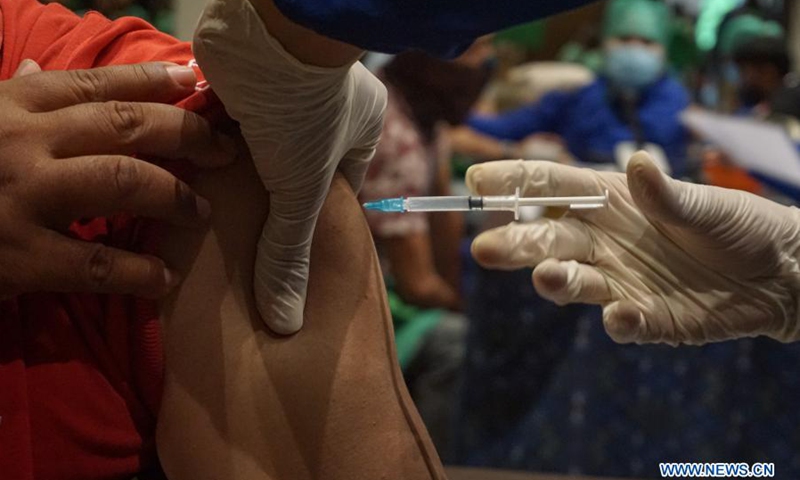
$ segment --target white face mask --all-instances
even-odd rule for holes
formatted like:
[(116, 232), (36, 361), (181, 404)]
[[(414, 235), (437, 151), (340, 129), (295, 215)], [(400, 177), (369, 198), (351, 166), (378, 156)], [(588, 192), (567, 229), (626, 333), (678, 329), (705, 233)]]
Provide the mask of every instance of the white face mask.
[(618, 88), (638, 92), (650, 85), (654, 84), (664, 73), (665, 62), (663, 50), (657, 50), (641, 45), (633, 45), (624, 44), (607, 47), (605, 57), (605, 74), (611, 83)]

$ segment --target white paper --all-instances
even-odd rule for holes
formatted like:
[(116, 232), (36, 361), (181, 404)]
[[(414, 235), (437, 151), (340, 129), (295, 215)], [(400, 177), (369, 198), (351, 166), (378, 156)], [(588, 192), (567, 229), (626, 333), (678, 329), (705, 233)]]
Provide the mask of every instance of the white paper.
[(726, 116), (698, 110), (689, 110), (680, 115), (685, 125), (707, 140), (715, 144), (740, 166), (744, 168), (792, 185), (800, 187), (800, 155), (795, 145), (781, 126), (759, 120)]

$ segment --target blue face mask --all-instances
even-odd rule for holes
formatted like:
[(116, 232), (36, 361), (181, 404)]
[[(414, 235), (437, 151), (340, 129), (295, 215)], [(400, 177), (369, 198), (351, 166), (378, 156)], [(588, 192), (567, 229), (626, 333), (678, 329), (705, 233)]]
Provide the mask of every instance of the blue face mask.
[(637, 45), (625, 45), (610, 48), (606, 53), (604, 72), (608, 79), (615, 87), (625, 90), (637, 92), (654, 83), (661, 77), (664, 71), (664, 60), (662, 55), (646, 47)]

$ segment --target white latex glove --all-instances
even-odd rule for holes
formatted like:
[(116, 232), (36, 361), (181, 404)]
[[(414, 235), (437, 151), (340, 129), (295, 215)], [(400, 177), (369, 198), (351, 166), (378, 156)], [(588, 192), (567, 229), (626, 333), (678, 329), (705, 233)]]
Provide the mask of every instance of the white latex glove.
[(386, 88), (359, 63), (347, 67), (331, 69), (304, 65), (291, 56), (269, 33), (255, 10), (247, 0), (212, 0), (204, 12), (195, 35), (194, 49), (197, 60), (206, 77), (232, 117), (239, 122), (264, 186), (270, 193), (270, 213), (259, 244), (254, 284), (257, 304), (263, 319), (272, 330), (280, 334), (293, 334), (302, 327), (307, 285), (311, 241), (319, 213), (337, 168), (344, 174), (355, 191), (359, 190), (382, 130), (382, 118), (386, 103)]
[(605, 329), (614, 340), (623, 343), (699, 344), (742, 337), (765, 335), (784, 342), (799, 340), (798, 299), (800, 295), (800, 215), (798, 211), (743, 192), (678, 182), (663, 175), (644, 152), (635, 154), (628, 167), (627, 175), (592, 171), (545, 162), (501, 161), (474, 166), (467, 174), (467, 184), (478, 195), (511, 194), (520, 186), (525, 196), (597, 195), (608, 189), (612, 195), (608, 210), (573, 212), (558, 220), (543, 219), (531, 224), (513, 224), (480, 235), (473, 245), (473, 254), (480, 263), (491, 268), (515, 269), (535, 265), (533, 281), (539, 294), (559, 304), (586, 303), (603, 305)]

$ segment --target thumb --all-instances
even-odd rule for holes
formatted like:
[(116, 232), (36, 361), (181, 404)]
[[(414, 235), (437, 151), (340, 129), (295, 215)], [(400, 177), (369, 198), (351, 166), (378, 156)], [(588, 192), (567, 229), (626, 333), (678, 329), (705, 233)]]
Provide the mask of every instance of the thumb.
[(632, 197), (637, 206), (647, 217), (665, 224), (681, 227), (692, 227), (705, 202), (700, 201), (702, 196), (697, 196), (695, 190), (696, 186), (671, 179), (657, 167), (648, 153), (642, 151), (635, 154), (629, 163), (627, 169), (628, 186)]
[(323, 190), (318, 197), (299, 196), (288, 194), (272, 194), (270, 200), (270, 213), (259, 242), (254, 277), (254, 287), (257, 306), (262, 318), (270, 329), (281, 335), (291, 335), (302, 329), (310, 262), (310, 252), (312, 239), (324, 196)]

